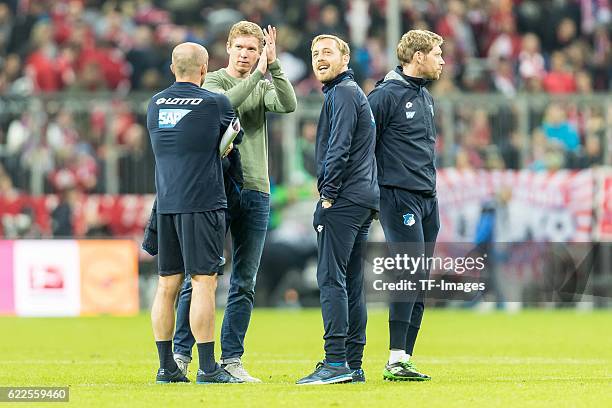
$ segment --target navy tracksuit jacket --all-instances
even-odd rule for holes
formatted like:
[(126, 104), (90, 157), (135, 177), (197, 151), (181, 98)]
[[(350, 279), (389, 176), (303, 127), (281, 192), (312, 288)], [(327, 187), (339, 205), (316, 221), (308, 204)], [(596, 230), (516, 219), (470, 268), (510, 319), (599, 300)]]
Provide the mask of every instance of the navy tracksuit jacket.
[(379, 192), (377, 182), (377, 173), (374, 155), (375, 141), (374, 119), (367, 98), (354, 80), (352, 69), (344, 72), (323, 87), (325, 97), (318, 124), (315, 153), (317, 165), (318, 190), (321, 196), (334, 200), (341, 197), (363, 207), (379, 210)]
[(312, 221), (318, 237), (318, 262), (317, 275), (325, 332), (325, 344), (326, 360), (330, 362), (347, 362), (351, 369), (361, 368), (367, 317), (363, 284), (362, 254), (373, 215), (379, 209), (379, 193), (375, 157), (375, 124), (367, 98), (355, 81), (351, 70), (347, 70), (325, 85), (323, 89), (325, 99), (318, 124), (316, 146), (318, 189), (321, 196), (335, 201), (330, 208), (323, 209), (319, 201)]
[[(393, 257), (397, 253), (407, 253), (411, 256), (432, 256), (439, 228), (439, 219), (436, 192), (435, 146), (436, 132), (434, 121), (434, 104), (432, 96), (425, 87), (427, 80), (406, 76), (399, 66), (380, 81), (368, 97), (376, 121), (377, 139), (376, 154), (381, 203), (380, 220)], [(389, 320), (390, 330), (390, 349), (405, 349), (408, 354), (412, 354), (424, 310), (424, 293), (413, 291), (391, 299)], [(423, 269), (408, 278), (415, 280), (428, 278), (429, 270)]]

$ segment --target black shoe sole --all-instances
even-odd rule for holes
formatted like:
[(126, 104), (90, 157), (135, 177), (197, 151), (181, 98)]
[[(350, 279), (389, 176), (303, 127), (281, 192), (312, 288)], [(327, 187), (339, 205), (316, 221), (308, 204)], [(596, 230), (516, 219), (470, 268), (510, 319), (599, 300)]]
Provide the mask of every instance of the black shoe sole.
[(416, 382), (420, 382), (429, 381), (432, 379), (430, 378), (411, 377), (397, 378), (391, 378), (383, 377), (383, 380), (387, 381), (396, 382), (410, 382), (408, 381)]

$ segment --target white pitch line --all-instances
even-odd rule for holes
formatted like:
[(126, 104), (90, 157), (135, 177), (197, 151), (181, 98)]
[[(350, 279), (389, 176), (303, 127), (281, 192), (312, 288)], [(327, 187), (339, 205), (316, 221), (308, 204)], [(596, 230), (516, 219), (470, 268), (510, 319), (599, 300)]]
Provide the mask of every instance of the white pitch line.
[[(609, 365), (611, 361), (603, 359), (554, 358), (538, 357), (506, 357), (502, 356), (486, 357), (456, 356), (441, 358), (424, 356), (415, 358), (419, 363), (434, 364), (498, 364), (502, 365), (537, 364), (549, 365), (554, 364), (583, 365), (581, 364), (602, 365)], [(154, 365), (158, 362), (154, 358), (148, 359), (131, 360), (127, 359), (103, 359), (81, 360), (3, 360), (3, 364), (11, 365), (116, 365), (120, 362), (123, 365)], [(248, 360), (252, 363), (278, 364), (284, 365), (295, 364), (307, 364), (312, 363), (317, 359), (302, 359), (298, 360), (294, 359), (262, 359), (252, 358)]]

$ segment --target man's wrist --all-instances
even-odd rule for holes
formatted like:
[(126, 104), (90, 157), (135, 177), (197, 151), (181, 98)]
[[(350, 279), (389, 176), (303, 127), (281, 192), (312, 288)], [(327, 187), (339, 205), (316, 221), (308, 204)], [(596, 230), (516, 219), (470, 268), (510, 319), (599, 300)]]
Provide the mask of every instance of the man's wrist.
[(275, 58), (273, 62), (268, 62), (268, 68), (270, 71), (274, 71), (282, 69), (281, 68), (280, 63), (278, 59), (279, 58)]
[(326, 202), (330, 204), (331, 205), (333, 205), (335, 201), (336, 200), (323, 196), (320, 197), (320, 198), (322, 202)]

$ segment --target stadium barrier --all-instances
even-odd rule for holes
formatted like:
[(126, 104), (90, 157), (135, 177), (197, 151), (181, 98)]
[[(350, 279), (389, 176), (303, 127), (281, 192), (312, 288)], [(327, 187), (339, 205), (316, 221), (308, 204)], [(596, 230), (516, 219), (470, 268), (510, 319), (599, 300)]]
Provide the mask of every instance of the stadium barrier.
[[(438, 196), (440, 204), (441, 226), (439, 240), (449, 242), (464, 242), (472, 240), (483, 203), (496, 200), (501, 190), (509, 190), (510, 194), (508, 206), (510, 221), (507, 233), (502, 242), (519, 242), (529, 239), (558, 242), (612, 241), (612, 168), (588, 169), (580, 171), (561, 170), (556, 172), (514, 171), (509, 170), (493, 171), (460, 171), (451, 167), (438, 171)], [(140, 241), (155, 195), (88, 195), (83, 194), (71, 205), (74, 236), (81, 237), (104, 233), (117, 238), (132, 237)], [(0, 236), (7, 238), (52, 237), (52, 214), (60, 202), (56, 195), (31, 196), (24, 194), (0, 197)]]
[[(151, 94), (133, 93), (127, 96), (108, 93), (56, 93), (26, 97), (0, 95), (0, 162), (9, 172), (17, 189), (36, 195), (53, 192), (53, 171), (59, 162), (49, 159), (56, 155), (49, 141), (56, 123), (59, 112), (68, 112), (71, 118), (67, 138), (81, 144), (80, 150), (96, 156), (96, 185), (87, 187), (87, 192), (112, 194), (133, 193), (139, 194), (154, 193), (153, 157), (146, 132), (146, 107)], [(456, 166), (457, 148), (466, 143), (465, 137), (479, 135), (488, 140), (486, 157), (497, 158), (511, 145), (520, 150), (514, 164), (518, 168), (528, 167), (533, 150), (533, 131), (542, 125), (547, 108), (553, 103), (562, 106), (569, 121), (577, 127), (583, 143), (594, 125), (598, 130), (594, 132), (600, 137), (603, 165), (612, 165), (612, 129), (610, 125), (611, 99), (608, 94), (570, 95), (521, 94), (512, 99), (499, 94), (477, 94), (455, 93), (436, 98), (436, 124), (438, 132), (438, 167)], [(268, 128), (270, 139), (270, 174), (275, 182), (284, 185), (296, 185), (312, 179), (313, 133), (321, 107), (321, 95), (299, 97), (298, 109), (291, 115), (270, 115)]]
[(47, 317), (109, 314), (116, 315), (133, 315), (139, 312), (138, 274), (137, 247), (131, 240), (1, 240), (0, 245), (0, 314), (23, 316), (42, 316)]

